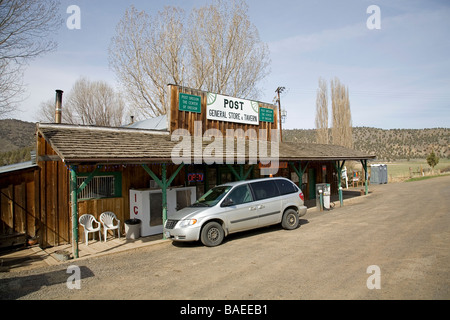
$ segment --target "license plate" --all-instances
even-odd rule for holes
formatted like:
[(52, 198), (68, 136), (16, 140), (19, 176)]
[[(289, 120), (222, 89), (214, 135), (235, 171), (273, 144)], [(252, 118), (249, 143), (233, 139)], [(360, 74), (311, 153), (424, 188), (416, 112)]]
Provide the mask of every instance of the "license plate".
[(170, 233), (171, 232), (167, 231), (166, 230), (165, 235), (166, 238), (170, 238)]

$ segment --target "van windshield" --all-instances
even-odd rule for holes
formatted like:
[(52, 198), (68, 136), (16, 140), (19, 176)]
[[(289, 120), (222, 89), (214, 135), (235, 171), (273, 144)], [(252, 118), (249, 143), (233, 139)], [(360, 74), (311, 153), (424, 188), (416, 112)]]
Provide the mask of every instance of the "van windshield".
[(216, 205), (231, 189), (233, 187), (229, 186), (219, 186), (211, 189), (201, 197), (193, 204), (191, 206), (193, 207), (208, 206), (208, 207)]

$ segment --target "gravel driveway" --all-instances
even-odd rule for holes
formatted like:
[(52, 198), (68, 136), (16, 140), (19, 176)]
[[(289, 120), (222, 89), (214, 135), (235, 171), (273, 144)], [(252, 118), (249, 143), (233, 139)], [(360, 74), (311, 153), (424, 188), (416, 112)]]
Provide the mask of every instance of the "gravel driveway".
[[(370, 186), (371, 194), (340, 208), (338, 202), (333, 210), (325, 212), (310, 211), (304, 216), (298, 229), (291, 231), (283, 230), (279, 225), (229, 236), (220, 247), (208, 248), (196, 243), (178, 243), (167, 242), (126, 252), (67, 263), (62, 265), (18, 272), (0, 273), (0, 299), (7, 299), (182, 299), (431, 299), (450, 299), (450, 176), (415, 182)], [(77, 265), (81, 273), (80, 289), (69, 289), (66, 282), (73, 273), (67, 273), (67, 267), (72, 264)]]

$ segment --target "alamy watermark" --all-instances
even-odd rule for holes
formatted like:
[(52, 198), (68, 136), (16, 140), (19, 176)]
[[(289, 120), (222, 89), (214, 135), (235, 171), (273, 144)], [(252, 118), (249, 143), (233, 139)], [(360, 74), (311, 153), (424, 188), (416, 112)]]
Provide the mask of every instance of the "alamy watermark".
[(71, 15), (66, 19), (66, 25), (69, 30), (77, 30), (81, 29), (81, 10), (79, 6), (75, 5), (71, 5), (67, 8), (66, 13)]
[[(192, 136), (187, 129), (175, 129), (171, 136), (171, 141), (179, 142), (173, 148), (171, 152), (171, 159), (174, 164), (200, 164), (205, 163), (209, 165), (214, 164), (257, 164), (258, 162), (264, 167), (261, 173), (264, 175), (276, 174), (279, 166), (279, 129), (274, 129), (270, 130), (270, 140), (264, 140), (263, 137), (268, 138), (269, 134), (266, 129), (259, 129), (258, 132), (254, 129), (249, 129), (245, 131), (242, 129), (227, 129), (224, 136), (220, 130), (212, 128), (205, 130), (202, 136), (199, 134)], [(202, 133), (202, 121), (195, 121), (194, 126), (194, 132)], [(204, 147), (205, 142), (209, 143)], [(259, 135), (260, 139), (256, 139)]]
[(366, 284), (367, 288), (371, 290), (376, 289), (381, 289), (381, 270), (379, 266), (377, 265), (371, 265), (367, 267), (366, 272), (367, 274), (371, 274), (368, 278), (366, 282)]
[(81, 272), (80, 267), (79, 267), (75, 265), (71, 265), (67, 268), (66, 273), (71, 274), (68, 278), (66, 282), (66, 284), (67, 288), (71, 290), (74, 289), (81, 289)]
[(366, 12), (367, 14), (371, 14), (368, 18), (366, 22), (366, 25), (369, 30), (380, 29), (381, 29), (381, 11), (379, 6), (375, 5), (371, 5), (367, 8)]

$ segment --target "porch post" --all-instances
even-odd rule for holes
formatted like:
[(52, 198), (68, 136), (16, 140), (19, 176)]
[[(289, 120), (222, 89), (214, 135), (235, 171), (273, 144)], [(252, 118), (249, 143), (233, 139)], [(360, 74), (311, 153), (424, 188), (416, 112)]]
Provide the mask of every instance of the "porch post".
[(226, 164), (236, 178), (240, 181), (246, 180), (252, 171), (254, 167), (254, 164), (249, 166), (249, 168), (244, 174), (244, 164), (240, 164), (239, 167), (240, 165), (239, 173), (235, 170), (231, 164)]
[(360, 160), (362, 165), (364, 169), (365, 175), (365, 195), (369, 194), (368, 193), (368, 178), (367, 163), (367, 159), (363, 159), (365, 160)]
[(83, 182), (78, 188), (77, 184), (77, 170), (76, 166), (69, 166), (70, 174), (70, 191), (71, 197), (72, 219), (72, 250), (74, 258), (75, 259), (79, 258), (78, 241), (79, 241), (78, 234), (78, 208), (77, 203), (78, 199), (78, 195), (90, 182), (94, 177), (100, 170), (102, 166), (98, 166)]
[(343, 194), (341, 182), (342, 176), (341, 167), (342, 169), (343, 165), (342, 163), (342, 168), (339, 164), (339, 160), (338, 163), (338, 185), (340, 205), (342, 208), (343, 204)]
[(345, 162), (345, 160), (344, 159), (341, 165), (338, 159), (334, 164), (335, 168), (338, 172), (338, 185), (340, 205), (342, 208), (343, 204), (343, 195), (341, 183), (342, 174), (342, 170), (344, 166)]
[[(142, 166), (147, 173), (155, 180), (162, 190), (162, 208), (163, 222), (163, 226), (165, 225), (167, 218), (167, 189), (178, 174), (180, 172), (184, 165), (184, 163), (180, 164), (176, 171), (175, 171), (169, 179), (167, 179), (167, 176), (166, 163), (162, 163), (162, 168), (161, 181), (155, 174), (147, 165), (143, 164)], [(163, 233), (163, 237), (165, 240), (165, 236)]]
[(297, 175), (299, 180), (298, 185), (301, 190), (302, 181), (302, 179), (304, 172), (305, 172), (309, 162), (310, 161), (306, 161), (305, 165), (302, 169), (301, 161), (298, 161), (299, 165), (299, 169), (296, 168), (293, 162), (289, 162), (289, 164), (294, 171)]
[[(162, 174), (161, 181), (163, 182), (162, 185), (162, 208), (163, 222), (163, 226), (164, 226), (167, 219), (167, 188), (166, 169), (166, 165), (164, 162), (162, 165)], [(163, 234), (164, 238), (166, 237)]]
[(71, 198), (72, 220), (72, 251), (74, 259), (76, 259), (79, 257), (78, 242), (78, 217), (77, 196), (78, 192), (77, 187), (77, 175), (76, 166), (69, 166), (70, 174), (70, 188)]

